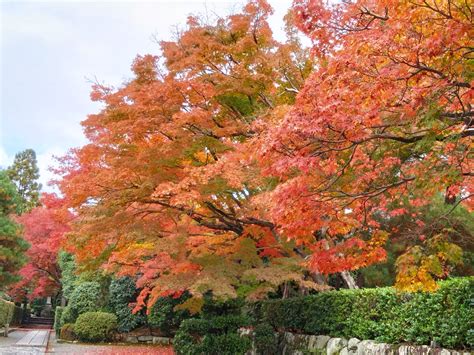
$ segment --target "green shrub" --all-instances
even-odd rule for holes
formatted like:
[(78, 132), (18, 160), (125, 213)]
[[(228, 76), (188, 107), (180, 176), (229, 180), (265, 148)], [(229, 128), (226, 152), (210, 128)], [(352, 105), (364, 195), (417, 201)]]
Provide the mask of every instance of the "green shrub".
[(235, 314), (233, 315), (238, 315), (242, 313), (242, 310), (245, 305), (245, 300), (242, 298), (228, 299), (224, 301), (220, 301), (216, 300), (211, 297), (205, 297), (204, 302), (201, 313), (203, 318), (212, 318), (217, 316)]
[(109, 307), (112, 312), (117, 315), (118, 321), (118, 330), (122, 332), (128, 332), (146, 323), (146, 316), (141, 312), (134, 314), (132, 312), (132, 308), (128, 305), (132, 302), (136, 300), (137, 292), (134, 280), (129, 277), (121, 277), (123, 278), (116, 279), (111, 282), (109, 289)]
[(278, 353), (278, 340), (275, 332), (273, 328), (270, 324), (266, 323), (260, 323), (255, 327), (254, 332), (254, 341), (256, 350), (258, 354), (265, 355), (272, 355)]
[(97, 282), (91, 281), (93, 282), (84, 282), (76, 286), (76, 288), (72, 291), (68, 306), (69, 306), (71, 310), (75, 317), (76, 317), (86, 312), (98, 311), (102, 307), (104, 306), (104, 298), (101, 289), (101, 285)]
[(189, 319), (183, 321), (174, 339), (174, 348), (178, 354), (192, 355), (195, 354), (245, 354), (251, 347), (251, 338), (244, 336), (240, 336), (238, 332), (239, 328), (250, 325), (250, 321), (248, 317), (241, 315), (232, 315), (227, 315), (203, 318)]
[(2, 327), (6, 325), (7, 324), (11, 324), (13, 318), (15, 306), (16, 305), (12, 302), (1, 299), (0, 300), (0, 327)]
[(53, 329), (54, 328), (56, 335), (56, 336), (60, 336), (60, 332), (63, 324), (61, 320), (62, 320), (62, 314), (65, 307), (57, 306), (55, 310), (54, 323)]
[(101, 312), (87, 312), (80, 315), (79, 316), (75, 324), (75, 332), (80, 340), (91, 342), (96, 342), (110, 340), (114, 332), (117, 328), (117, 316), (111, 313)]
[(40, 316), (42, 311), (45, 307), (46, 303), (46, 299), (44, 298), (37, 298), (33, 300), (30, 305), (32, 310), (32, 313), (37, 316)]
[(442, 346), (450, 348), (474, 347), (473, 334), (468, 331), (473, 328), (474, 312), (471, 302), (474, 298), (474, 278), (470, 277), (440, 282), (440, 287), (436, 292), (400, 293), (392, 288), (330, 291), (311, 296), (282, 300), (264, 301), (250, 307), (251, 314), (256, 320), (267, 322), (276, 329), (311, 334), (323, 334), (335, 337), (356, 337), (362, 339), (373, 339), (391, 343), (408, 342), (419, 344), (427, 344), (434, 339)]
[(21, 325), (23, 321), (24, 310), (22, 307), (15, 305), (14, 308), (13, 316), (11, 320), (11, 325)]
[(179, 309), (174, 308), (188, 299), (189, 295), (185, 294), (178, 298), (168, 297), (160, 297), (152, 307), (148, 316), (148, 324), (152, 327), (159, 328), (161, 332), (167, 335), (171, 335), (175, 333), (179, 327), (182, 321), (191, 317), (189, 310)]
[(77, 339), (77, 336), (75, 332), (75, 325), (71, 323), (67, 323), (63, 325), (60, 330), (60, 339), (71, 341), (73, 341)]
[(76, 269), (76, 264), (73, 255), (61, 250), (58, 254), (57, 260), (59, 267), (61, 271), (61, 283), (62, 295), (67, 299), (69, 299), (76, 285), (77, 280)]
[(74, 323), (76, 321), (77, 317), (77, 315), (70, 306), (66, 306), (61, 310), (61, 314), (60, 321), (61, 326), (64, 324), (70, 323)]

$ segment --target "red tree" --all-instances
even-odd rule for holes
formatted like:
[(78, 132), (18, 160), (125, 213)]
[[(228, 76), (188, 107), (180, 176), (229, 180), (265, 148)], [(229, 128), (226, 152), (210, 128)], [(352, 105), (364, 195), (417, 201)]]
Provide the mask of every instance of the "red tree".
[(52, 194), (43, 194), (41, 198), (41, 205), (18, 217), (18, 221), (23, 227), (23, 235), (25, 240), (31, 245), (26, 254), (28, 258), (28, 263), (20, 269), (19, 274), (22, 278), (18, 283), (14, 284), (10, 291), (11, 295), (20, 301), (25, 295), (30, 299), (56, 295), (61, 286), (60, 279), (60, 271), (57, 262), (57, 258), (58, 252), (65, 238), (65, 234), (70, 230), (68, 223), (72, 220), (72, 214), (63, 208), (63, 200)]

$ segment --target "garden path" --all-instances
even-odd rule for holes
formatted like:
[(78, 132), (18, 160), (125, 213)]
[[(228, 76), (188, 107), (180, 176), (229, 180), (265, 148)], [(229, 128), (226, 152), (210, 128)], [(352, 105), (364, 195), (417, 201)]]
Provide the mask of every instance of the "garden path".
[(8, 337), (0, 337), (0, 355), (39, 355), (45, 353), (45, 346), (19, 346), (17, 343), (26, 336), (30, 332), (25, 330), (15, 330), (8, 335)]

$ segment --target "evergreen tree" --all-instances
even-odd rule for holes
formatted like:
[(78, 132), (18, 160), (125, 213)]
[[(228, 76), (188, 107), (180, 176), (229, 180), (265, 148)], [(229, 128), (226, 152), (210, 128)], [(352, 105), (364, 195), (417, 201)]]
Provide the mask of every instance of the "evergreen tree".
[(36, 154), (34, 150), (30, 149), (27, 149), (16, 154), (13, 164), (8, 169), (8, 175), (11, 181), (16, 185), (19, 196), (21, 200), (20, 203), (20, 213), (26, 212), (39, 205), (39, 195), (41, 187), (37, 180), (39, 179), (39, 170), (37, 164)]
[(19, 197), (14, 184), (10, 180), (5, 171), (0, 171), (0, 291), (7, 285), (18, 280), (18, 277), (16, 273), (25, 262), (24, 252), (28, 249), (28, 244), (20, 237), (20, 227), (10, 217), (19, 211), (19, 206), (18, 202), (22, 199)]

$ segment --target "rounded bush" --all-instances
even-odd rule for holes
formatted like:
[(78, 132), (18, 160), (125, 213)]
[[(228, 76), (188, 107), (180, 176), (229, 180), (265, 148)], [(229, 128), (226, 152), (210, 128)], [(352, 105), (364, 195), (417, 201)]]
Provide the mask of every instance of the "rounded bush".
[(60, 339), (71, 341), (76, 340), (77, 338), (77, 336), (75, 332), (75, 325), (70, 323), (69, 323), (62, 325), (60, 332)]
[(113, 332), (117, 330), (117, 318), (115, 314), (103, 312), (86, 312), (79, 316), (75, 324), (75, 331), (80, 340), (88, 342), (97, 342), (109, 340), (112, 338)]

